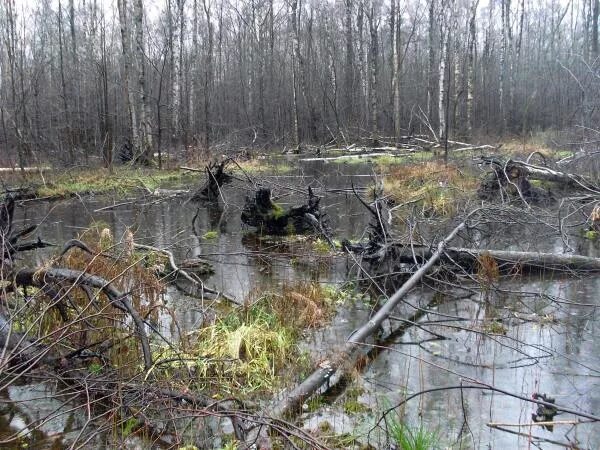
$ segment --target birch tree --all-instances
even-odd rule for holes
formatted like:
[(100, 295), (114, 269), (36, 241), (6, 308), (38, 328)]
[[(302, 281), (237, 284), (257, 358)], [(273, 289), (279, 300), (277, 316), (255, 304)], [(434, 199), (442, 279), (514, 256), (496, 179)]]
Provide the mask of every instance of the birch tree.
[(144, 11), (143, 0), (135, 0), (134, 17), (136, 52), (136, 58), (138, 74), (138, 90), (139, 100), (138, 104), (139, 112), (139, 122), (140, 126), (139, 135), (140, 155), (138, 158), (140, 162), (147, 163), (152, 159), (152, 130), (148, 114), (149, 109), (146, 88), (145, 65), (144, 22)]
[(472, 0), (470, 5), (468, 46), (467, 65), (467, 105), (466, 103), (467, 115), (466, 125), (467, 131), (467, 136), (472, 138), (473, 132), (473, 106), (474, 96), (475, 74), (474, 66), (475, 54), (476, 32), (476, 19), (479, 0)]

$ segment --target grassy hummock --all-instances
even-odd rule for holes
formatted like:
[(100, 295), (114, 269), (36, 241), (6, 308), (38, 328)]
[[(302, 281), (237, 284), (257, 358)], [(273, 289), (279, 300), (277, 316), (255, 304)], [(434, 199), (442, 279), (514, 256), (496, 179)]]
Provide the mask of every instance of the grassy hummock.
[(51, 170), (46, 172), (26, 174), (24, 178), (17, 180), (21, 184), (33, 187), (33, 195), (38, 198), (53, 199), (67, 198), (77, 195), (100, 194), (112, 194), (123, 195), (139, 189), (150, 190), (166, 186), (189, 185), (198, 175), (176, 169), (166, 169), (160, 170), (152, 168), (139, 168), (128, 166), (123, 166), (114, 169), (112, 173), (107, 169), (102, 168), (88, 169), (71, 169), (67, 171)]

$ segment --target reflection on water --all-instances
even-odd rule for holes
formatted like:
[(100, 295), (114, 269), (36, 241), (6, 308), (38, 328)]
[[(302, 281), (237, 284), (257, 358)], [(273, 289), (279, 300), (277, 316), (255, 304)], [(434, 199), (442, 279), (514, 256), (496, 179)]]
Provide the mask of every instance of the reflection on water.
[[(427, 389), (477, 381), (529, 397), (535, 392), (548, 393), (560, 404), (598, 414), (600, 410), (600, 341), (597, 337), (597, 294), (600, 284), (596, 277), (578, 280), (557, 277), (541, 281), (519, 279), (501, 284), (505, 294), (446, 301), (436, 306), (420, 321), (429, 323), (427, 328), (412, 327), (388, 352), (383, 352), (358, 378), (363, 390), (357, 400), (369, 404), (372, 414), (350, 416), (335, 406), (317, 415), (307, 415), (305, 425), (314, 429), (325, 420), (340, 432), (368, 431), (376, 412), (400, 401), (407, 395)], [(240, 299), (254, 293), (267, 291), (292, 280), (313, 280), (321, 282), (339, 282), (345, 280), (349, 262), (343, 257), (319, 258), (301, 246), (280, 246), (248, 236), (240, 221), (240, 214), (247, 191), (240, 185), (225, 188), (225, 204), (218, 207), (199, 206), (181, 199), (158, 202), (152, 200), (135, 202), (115, 209), (93, 212), (114, 202), (106, 198), (30, 204), (18, 209), (18, 222), (41, 222), (39, 233), (44, 239), (60, 244), (74, 237), (94, 221), (105, 223), (118, 239), (129, 226), (138, 242), (172, 250), (178, 260), (200, 255), (214, 263), (215, 273), (205, 280), (207, 285)], [(528, 438), (491, 429), (489, 423), (513, 424), (530, 422), (534, 406), (505, 395), (477, 390), (431, 392), (412, 400), (402, 408), (409, 422), (437, 431), (443, 445), (458, 448), (528, 448)], [(314, 162), (289, 175), (265, 178), (283, 206), (301, 204), (305, 199), (299, 190), (310, 184), (323, 199), (322, 203), (337, 237), (361, 237), (369, 218), (352, 194), (338, 193), (352, 184), (364, 187), (370, 183), (371, 168), (364, 165), (337, 165)], [(368, 318), (370, 308), (358, 302), (340, 310), (331, 326), (309, 333), (303, 345), (315, 355), (324, 355), (334, 345), (339, 345)], [(164, 299), (174, 314), (160, 316), (159, 327), (166, 337), (177, 338), (177, 324), (185, 330), (193, 330), (214, 319), (203, 308), (199, 300), (187, 297), (170, 286)], [(600, 433), (596, 424), (583, 424), (571, 430), (569, 425), (557, 426), (552, 433), (540, 427), (510, 429), (563, 442), (579, 442), (583, 448), (600, 448)], [(406, 299), (412, 304), (424, 304), (434, 293), (420, 288)], [(48, 249), (26, 256), (31, 264), (40, 264), (53, 251)], [(521, 236), (521, 247), (534, 245), (537, 239)], [(216, 239), (201, 238), (208, 231), (218, 231)], [(428, 329), (447, 338), (433, 341)], [(561, 250), (557, 242), (549, 240), (544, 246)], [(494, 336), (485, 336), (482, 331), (496, 331)], [(574, 418), (564, 413), (557, 420)], [(378, 446), (374, 432), (372, 445)]]

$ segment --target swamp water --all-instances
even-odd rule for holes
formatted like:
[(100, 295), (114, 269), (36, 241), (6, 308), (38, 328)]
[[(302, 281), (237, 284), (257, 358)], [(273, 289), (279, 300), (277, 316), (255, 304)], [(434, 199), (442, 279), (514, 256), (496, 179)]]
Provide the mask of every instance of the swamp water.
[[(412, 394), (429, 389), (481, 382), (528, 398), (536, 391), (553, 396), (560, 405), (600, 415), (600, 344), (598, 318), (600, 279), (594, 275), (581, 278), (549, 275), (542, 278), (516, 276), (501, 283), (502, 293), (476, 292), (450, 296), (430, 307), (418, 327), (412, 327), (355, 376), (347, 390), (333, 400), (326, 397), (314, 409), (310, 404), (300, 419), (304, 427), (325, 436), (336, 435), (338, 447), (369, 443), (374, 448), (391, 448), (380, 427), (374, 426), (382, 412)], [(224, 187), (226, 205), (222, 210), (199, 207), (182, 199), (162, 201), (144, 200), (112, 209), (94, 212), (124, 199), (89, 198), (50, 203), (29, 203), (18, 209), (16, 224), (41, 222), (38, 234), (48, 241), (61, 245), (95, 221), (105, 223), (118, 240), (128, 226), (135, 232), (136, 242), (172, 250), (177, 260), (198, 256), (212, 261), (216, 272), (205, 281), (207, 285), (242, 300), (251, 292), (258, 293), (278, 289), (284, 281), (303, 280), (337, 284), (344, 282), (353, 263), (344, 256), (326, 256), (290, 249), (274, 251), (267, 243), (258, 245), (241, 226), (240, 215), (247, 192), (235, 185)], [(600, 448), (600, 425), (596, 423), (573, 425), (574, 416), (562, 412), (554, 420), (566, 422), (550, 431), (540, 426), (518, 427), (514, 424), (529, 424), (536, 405), (500, 393), (476, 389), (437, 390), (411, 399), (401, 409), (405, 421), (415, 428), (420, 426), (434, 435), (439, 448), (511, 449), (516, 448), (556, 448), (571, 443), (587, 449)], [(352, 185), (368, 187), (373, 169), (367, 164), (336, 165), (313, 162), (304, 164), (299, 171), (280, 176), (265, 176), (264, 180), (280, 198), (278, 202), (284, 206), (304, 203), (305, 196), (284, 186), (304, 187), (311, 183), (329, 217), (336, 238), (361, 238), (370, 217), (351, 193), (339, 193)], [(53, 440), (47, 437), (69, 431), (73, 440), (83, 423), (67, 411), (48, 395), (48, 385), (34, 384), (13, 387), (2, 394), (4, 407), (0, 427), (2, 436), (18, 431), (27, 433), (27, 422), (47, 418), (31, 445), (49, 449)], [(328, 351), (342, 345), (346, 338), (369, 318), (370, 307), (360, 301), (342, 305), (328, 326), (308, 332), (301, 345), (317, 360), (326, 356)], [(159, 316), (159, 330), (166, 336), (177, 340), (176, 321), (183, 332), (191, 331), (211, 321), (198, 299), (187, 297), (170, 286), (164, 300), (175, 314)], [(542, 246), (538, 234), (520, 238), (518, 249), (558, 250), (558, 243), (545, 241)], [(418, 287), (405, 299), (408, 304), (426, 305), (435, 294), (433, 289)], [(41, 251), (25, 255), (30, 265), (40, 264), (53, 252)], [(510, 242), (491, 240), (488, 247), (504, 249)], [(399, 319), (414, 310), (404, 304), (395, 315)], [(222, 442), (206, 439), (205, 448), (219, 448)], [(124, 446), (144, 448), (146, 444), (131, 439)], [(202, 239), (209, 231), (218, 231), (215, 239)], [(393, 319), (386, 327), (396, 327), (402, 321)], [(556, 441), (537, 443), (535, 436)], [(191, 229), (196, 212), (195, 232)], [(493, 424), (511, 431), (497, 430)], [(596, 253), (592, 245), (587, 253)]]

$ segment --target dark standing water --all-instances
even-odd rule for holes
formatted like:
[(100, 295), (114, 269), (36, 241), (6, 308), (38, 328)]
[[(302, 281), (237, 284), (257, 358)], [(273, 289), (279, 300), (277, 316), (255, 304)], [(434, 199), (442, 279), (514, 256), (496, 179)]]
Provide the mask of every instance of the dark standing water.
[[(505, 293), (485, 297), (482, 292), (460, 300), (448, 300), (435, 307), (421, 321), (436, 321), (426, 328), (448, 338), (444, 340), (429, 340), (433, 336), (422, 328), (412, 328), (356, 378), (361, 389), (358, 401), (367, 405), (370, 412), (358, 414), (343, 411), (343, 397), (335, 404), (303, 417), (306, 427), (317, 429), (326, 421), (338, 432), (351, 432), (378, 448), (383, 446), (376, 432), (370, 433), (377, 412), (397, 403), (407, 395), (427, 389), (477, 381), (529, 397), (535, 392), (544, 392), (556, 398), (557, 403), (600, 415), (600, 339), (598, 335), (598, 302), (599, 280), (596, 276), (580, 279), (559, 277), (542, 280), (519, 278), (501, 283)], [(182, 200), (137, 202), (108, 211), (93, 212), (114, 202), (106, 198), (27, 204), (17, 212), (19, 221), (41, 223), (39, 233), (43, 238), (60, 244), (74, 237), (93, 222), (105, 222), (118, 240), (128, 226), (134, 231), (136, 241), (172, 250), (178, 259), (201, 255), (215, 263), (215, 274), (206, 280), (207, 285), (241, 299), (250, 293), (274, 289), (283, 282), (296, 279), (335, 283), (346, 279), (348, 263), (345, 257), (331, 258), (325, 268), (316, 269), (317, 261), (305, 252), (272, 253), (249, 240), (240, 223), (240, 214), (247, 191), (237, 185), (224, 188), (226, 204), (222, 210), (203, 207)], [(559, 425), (551, 432), (539, 427), (516, 427), (512, 425), (531, 422), (532, 405), (509, 396), (478, 390), (453, 390), (429, 393), (409, 401), (404, 408), (407, 420), (437, 433), (442, 447), (489, 449), (535, 448), (532, 436), (541, 436), (562, 443), (578, 442), (581, 448), (600, 448), (599, 424)], [(363, 232), (369, 218), (353, 195), (336, 192), (351, 185), (368, 186), (372, 181), (372, 168), (365, 164), (336, 165), (313, 162), (284, 176), (264, 177), (264, 182), (272, 187), (282, 206), (302, 203), (306, 197), (295, 190), (311, 184), (320, 196), (337, 237), (359, 238)], [(332, 346), (341, 342), (368, 317), (368, 309), (360, 305), (341, 309), (331, 326), (310, 334), (305, 344), (317, 358)], [(183, 329), (192, 331), (204, 322), (199, 300), (187, 298), (171, 287), (165, 297)], [(433, 294), (430, 290), (418, 289), (406, 299), (412, 304), (423, 303)], [(163, 332), (174, 336), (173, 319), (168, 315), (162, 319)], [(31, 264), (42, 262), (51, 252), (31, 253)], [(536, 249), (536, 238), (521, 240), (520, 248)], [(525, 435), (521, 436), (490, 428), (492, 422)], [(18, 429), (27, 420), (18, 415), (12, 418), (11, 427)], [(212, 241), (198, 238), (208, 231), (218, 231), (218, 237)], [(484, 335), (492, 321), (500, 324), (493, 336)], [(562, 413), (555, 420), (573, 421), (573, 416)], [(8, 392), (12, 401), (18, 401), (23, 393)], [(550, 241), (550, 247), (563, 251), (558, 241)], [(195, 234), (191, 221), (198, 211)], [(543, 442), (541, 448), (561, 447)]]

